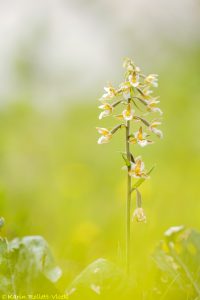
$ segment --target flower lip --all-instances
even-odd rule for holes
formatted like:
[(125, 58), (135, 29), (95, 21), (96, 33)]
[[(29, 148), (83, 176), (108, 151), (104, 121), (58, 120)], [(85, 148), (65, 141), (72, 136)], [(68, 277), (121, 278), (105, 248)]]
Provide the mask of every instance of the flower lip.
[(112, 137), (112, 135), (108, 135), (106, 136), (102, 135), (98, 140), (97, 144), (98, 143), (99, 144), (108, 143)]
[(135, 163), (133, 162), (131, 162), (131, 171), (130, 169), (129, 174), (131, 177), (140, 178), (148, 178), (148, 176), (143, 172), (145, 168), (144, 162), (142, 161), (140, 156), (136, 158), (135, 159)]
[(147, 133), (143, 132), (142, 125), (137, 132), (132, 136), (134, 137), (129, 137), (129, 142), (130, 144), (134, 144), (138, 143), (141, 147), (144, 147), (148, 145), (148, 144), (152, 144), (153, 142), (149, 140), (148, 140), (145, 138), (149, 135)]
[(127, 110), (126, 108), (122, 113), (123, 116), (126, 121), (128, 121), (132, 120), (135, 112), (132, 108), (131, 110), (131, 105), (130, 102), (127, 106)]
[(140, 83), (139, 81), (139, 77), (140, 78), (138, 73), (136, 72), (132, 72), (134, 73), (130, 74), (128, 78), (130, 83), (133, 87), (138, 87)]

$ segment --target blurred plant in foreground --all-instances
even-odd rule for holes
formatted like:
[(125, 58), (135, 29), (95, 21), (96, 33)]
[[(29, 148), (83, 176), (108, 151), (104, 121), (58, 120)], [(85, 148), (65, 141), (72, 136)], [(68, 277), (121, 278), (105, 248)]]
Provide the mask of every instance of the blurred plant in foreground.
[[(126, 164), (125, 168), (127, 171), (127, 190), (126, 213), (126, 261), (127, 271), (129, 270), (130, 262), (130, 236), (131, 202), (131, 196), (132, 192), (136, 191), (136, 208), (131, 219), (135, 219), (139, 222), (146, 222), (146, 216), (142, 206), (142, 201), (141, 194), (138, 189), (145, 179), (149, 178), (150, 171), (145, 171), (145, 165), (140, 155), (136, 159), (130, 149), (130, 146), (138, 144), (139, 146), (144, 147), (154, 142), (149, 139), (149, 134), (142, 128), (145, 126), (149, 133), (153, 133), (162, 139), (163, 134), (161, 130), (156, 127), (161, 124), (159, 120), (155, 119), (148, 121), (145, 117), (151, 113), (158, 113), (162, 115), (161, 108), (157, 107), (159, 97), (155, 97), (151, 88), (158, 86), (158, 74), (151, 74), (147, 76), (141, 73), (140, 69), (131, 59), (127, 58), (124, 61), (123, 66), (125, 70), (124, 80), (118, 88), (114, 88), (111, 84), (104, 88), (106, 92), (99, 100), (103, 103), (98, 107), (103, 110), (99, 115), (99, 119), (112, 115), (117, 106), (121, 104), (124, 106), (123, 111), (119, 114), (113, 115), (121, 122), (111, 130), (104, 128), (96, 127), (101, 136), (98, 140), (98, 144), (108, 143), (119, 129), (125, 129), (125, 152), (122, 152), (122, 156)], [(139, 179), (132, 187), (132, 178)], [(137, 128), (136, 132), (132, 132), (132, 123)], [(139, 103), (145, 107), (145, 112), (141, 111)]]

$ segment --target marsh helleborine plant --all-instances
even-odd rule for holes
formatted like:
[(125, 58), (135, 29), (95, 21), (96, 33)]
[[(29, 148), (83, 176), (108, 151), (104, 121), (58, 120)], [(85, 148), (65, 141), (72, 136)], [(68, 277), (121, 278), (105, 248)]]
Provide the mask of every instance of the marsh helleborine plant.
[[(102, 135), (98, 140), (98, 144), (102, 144), (110, 142), (110, 141), (119, 129), (125, 129), (125, 152), (122, 152), (122, 156), (126, 164), (124, 168), (127, 170), (127, 190), (126, 213), (126, 260), (127, 270), (129, 270), (130, 262), (130, 231), (131, 209), (131, 196), (134, 191), (136, 194), (136, 207), (133, 213), (132, 220), (134, 219), (139, 222), (146, 222), (146, 216), (142, 206), (141, 194), (138, 189), (145, 179), (149, 178), (149, 175), (152, 169), (147, 172), (141, 156), (135, 157), (132, 152), (131, 147), (138, 145), (141, 147), (145, 147), (153, 143), (149, 138), (151, 132), (160, 138), (163, 136), (162, 131), (158, 127), (161, 123), (159, 119), (149, 120), (149, 115), (156, 113), (162, 116), (162, 111), (157, 106), (159, 97), (154, 97), (152, 89), (158, 87), (158, 75), (154, 74), (144, 75), (131, 59), (127, 58), (124, 60), (123, 67), (125, 68), (124, 81), (120, 84), (118, 88), (114, 88), (111, 84), (104, 88), (106, 93), (99, 99), (101, 103), (99, 107), (102, 111), (99, 116), (100, 120), (109, 116), (114, 116), (120, 123), (112, 129), (97, 127), (98, 132)], [(121, 113), (113, 113), (121, 106), (123, 106)], [(132, 178), (136, 179), (135, 183), (132, 186)]]

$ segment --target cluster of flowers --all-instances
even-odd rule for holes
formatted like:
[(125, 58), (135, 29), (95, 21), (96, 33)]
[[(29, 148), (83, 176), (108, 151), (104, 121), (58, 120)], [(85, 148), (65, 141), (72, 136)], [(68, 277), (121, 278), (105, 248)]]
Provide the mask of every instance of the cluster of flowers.
[[(158, 113), (162, 115), (161, 109), (157, 106), (159, 102), (159, 97), (154, 97), (152, 88), (156, 88), (158, 85), (158, 74), (150, 74), (147, 76), (141, 73), (140, 69), (131, 59), (127, 58), (124, 61), (123, 66), (125, 69), (124, 83), (123, 81), (118, 88), (114, 88), (111, 84), (104, 88), (106, 93), (99, 99), (101, 103), (99, 107), (102, 111), (99, 116), (99, 120), (112, 115), (116, 118), (121, 121), (121, 124), (110, 130), (104, 128), (96, 127), (101, 136), (98, 140), (98, 144), (108, 143), (119, 128), (126, 128), (128, 122), (135, 123), (136, 126), (139, 122), (138, 130), (128, 136), (128, 142), (133, 145), (138, 144), (141, 148), (153, 143), (149, 138), (149, 134), (143, 129), (144, 125), (148, 132), (156, 135), (161, 139), (163, 136), (162, 131), (157, 127), (162, 124), (157, 118), (150, 122), (145, 117), (151, 113)], [(148, 177), (145, 171), (145, 166), (140, 156), (130, 161), (129, 176), (137, 178), (146, 178)], [(124, 105), (124, 108), (120, 114), (114, 114), (115, 108), (120, 104)], [(140, 107), (137, 107), (139, 103), (145, 107), (145, 111), (139, 114), (136, 112), (140, 112)]]

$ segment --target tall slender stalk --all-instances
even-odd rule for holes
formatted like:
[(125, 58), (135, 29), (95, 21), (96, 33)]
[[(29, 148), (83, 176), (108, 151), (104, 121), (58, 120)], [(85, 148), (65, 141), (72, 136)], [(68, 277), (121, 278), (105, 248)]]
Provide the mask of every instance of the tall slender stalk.
[[(130, 219), (131, 201), (131, 176), (129, 176), (130, 166), (128, 166), (127, 173), (127, 190), (126, 209), (126, 265), (127, 273), (129, 273), (130, 269), (130, 230)], [(130, 153), (128, 139), (130, 127), (130, 121), (127, 121), (126, 134), (126, 153), (129, 160), (130, 158)]]
[[(152, 169), (148, 172), (145, 171), (145, 166), (141, 156), (134, 158), (130, 150), (130, 147), (137, 144), (142, 147), (152, 144), (152, 141), (148, 139), (149, 134), (144, 131), (144, 125), (150, 133), (151, 132), (161, 138), (162, 136), (162, 131), (156, 127), (161, 124), (159, 120), (155, 120), (150, 122), (145, 119), (143, 114), (140, 113), (140, 108), (136, 102), (139, 101), (142, 106), (143, 104), (148, 114), (149, 113), (163, 113), (157, 106), (157, 97), (153, 97), (151, 87), (158, 87), (158, 82), (157, 75), (155, 74), (144, 75), (140, 72), (140, 68), (136, 66), (132, 60), (128, 58), (126, 58), (123, 65), (126, 70), (124, 76), (124, 81), (119, 86), (119, 88), (115, 88), (110, 84), (104, 88), (106, 92), (102, 96), (99, 100), (101, 101), (100, 109), (103, 110), (99, 115), (99, 120), (112, 115), (117, 106), (125, 105), (125, 109), (120, 114), (114, 115), (121, 123), (110, 130), (103, 127), (96, 127), (101, 136), (98, 138), (98, 144), (104, 144), (109, 142), (119, 129), (125, 129), (125, 152), (122, 153), (122, 157), (125, 162), (125, 168), (127, 171), (127, 185), (126, 208), (126, 221), (125, 225), (126, 229), (125, 238), (125, 249), (126, 267), (127, 273), (130, 273), (131, 261), (131, 232), (130, 228), (131, 218), (131, 194), (134, 190), (136, 193), (136, 207), (132, 215), (132, 219), (134, 219), (138, 222), (146, 222), (146, 217), (142, 205), (141, 195), (138, 189), (141, 184), (148, 178)], [(135, 133), (131, 132), (131, 122), (135, 122), (136, 130), (139, 122), (139, 128)], [(137, 179), (132, 188), (132, 177)]]
[[(127, 189), (126, 208), (126, 269), (128, 274), (130, 271), (130, 254), (131, 250), (130, 237), (130, 222), (131, 204), (131, 177), (129, 174), (129, 172), (131, 168), (130, 164), (127, 168)], [(130, 130), (130, 121), (127, 121), (126, 128), (126, 153), (128, 161), (131, 161), (131, 157), (129, 140)], [(130, 103), (130, 99), (128, 99), (128, 103)]]

